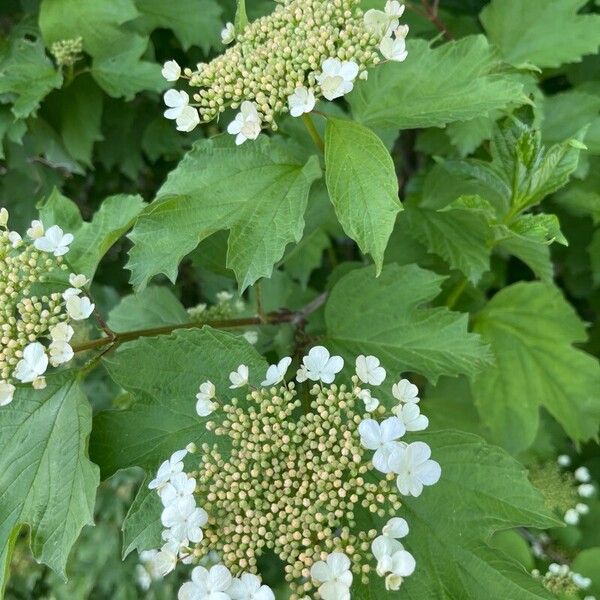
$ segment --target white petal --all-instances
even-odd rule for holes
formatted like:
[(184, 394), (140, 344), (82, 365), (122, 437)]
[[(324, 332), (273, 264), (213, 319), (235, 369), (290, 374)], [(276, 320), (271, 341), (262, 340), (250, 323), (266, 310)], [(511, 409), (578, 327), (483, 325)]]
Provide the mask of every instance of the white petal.
[(318, 561), (312, 565), (310, 572), (312, 579), (318, 582), (326, 582), (332, 579), (333, 575), (329, 566), (326, 562), (322, 561)]
[(381, 422), (381, 438), (384, 443), (386, 442), (393, 441), (398, 439), (404, 435), (406, 431), (404, 424), (401, 420), (396, 417), (390, 417)]
[(350, 560), (346, 554), (339, 552), (334, 552), (327, 557), (327, 562), (334, 576), (335, 577), (339, 577), (343, 574), (350, 569), (351, 564)]
[(365, 419), (359, 424), (358, 429), (361, 439), (361, 443), (364, 448), (372, 450), (379, 448), (382, 442), (380, 427), (376, 421), (372, 419)]
[(416, 473), (423, 484), (428, 486), (433, 485), (438, 482), (441, 476), (441, 469), (440, 464), (432, 460), (428, 460), (417, 468)]
[(402, 538), (408, 535), (409, 531), (409, 527), (407, 522), (405, 519), (398, 517), (393, 517), (388, 520), (382, 531), (384, 535), (394, 538)]

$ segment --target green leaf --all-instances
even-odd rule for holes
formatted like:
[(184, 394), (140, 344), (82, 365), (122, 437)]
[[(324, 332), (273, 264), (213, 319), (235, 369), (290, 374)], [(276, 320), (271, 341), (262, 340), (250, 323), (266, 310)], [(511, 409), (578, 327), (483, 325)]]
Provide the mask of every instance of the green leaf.
[(490, 360), (487, 349), (478, 336), (467, 332), (468, 315), (449, 311), (442, 307), (431, 308), (425, 306), (439, 294), (444, 277), (412, 265), (405, 266), (389, 265), (377, 280), (373, 268), (355, 270), (343, 277), (334, 287), (326, 306), (325, 316), (328, 343), (349, 359), (361, 354), (375, 354), (394, 376), (404, 371), (414, 371), (424, 375), (434, 383), (440, 375), (476, 374)]
[(180, 0), (176, 2), (164, 2), (164, 0), (136, 0), (136, 5), (142, 16), (140, 20), (143, 27), (150, 31), (156, 28), (167, 28), (173, 31), (181, 43), (182, 47), (186, 50), (195, 45), (201, 47), (205, 53), (220, 44), (220, 33), (222, 26), (221, 16), (222, 10), (218, 3), (213, 0)]
[(142, 289), (153, 275), (163, 273), (175, 282), (179, 262), (203, 240), (217, 231), (229, 229), (227, 264), (235, 273), (242, 291), (261, 277), (270, 277), (274, 264), (281, 259), (287, 244), (301, 239), (304, 223), (303, 217), (311, 184), (321, 175), (317, 158), (313, 156), (304, 164), (300, 164), (274, 141), (264, 136), (252, 144), (237, 147), (229, 136), (199, 141), (170, 174), (151, 205), (141, 214), (130, 236), (133, 242), (128, 268), (132, 271), (132, 283), (138, 289)]
[[(7, 546), (17, 530), (24, 526), (30, 529), (32, 551), (35, 558), (63, 575), (70, 550), (84, 525), (93, 523), (93, 510), (98, 479), (98, 468), (87, 458), (87, 447), (92, 421), (91, 409), (73, 371), (47, 376), (47, 388), (35, 391), (30, 387), (18, 388), (12, 403), (0, 411), (0, 436), (2, 440), (2, 451), (0, 455), (0, 556), (8, 557)], [(0, 591), (4, 586), (4, 569), (0, 567)]]
[(101, 259), (122, 235), (130, 228), (145, 204), (140, 196), (122, 195), (110, 196), (103, 201), (99, 209), (94, 215), (91, 222), (84, 222), (76, 205), (70, 200), (55, 190), (50, 197), (44, 202), (40, 209), (40, 215), (45, 227), (56, 224), (75, 236), (67, 257), (70, 266), (79, 273), (85, 274), (88, 278), (92, 278)]
[[(578, 14), (579, 10), (587, 4), (587, 0), (504, 0), (493, 0), (483, 11), (480, 17), (489, 38), (500, 50), (505, 59), (513, 64), (533, 63), (539, 67), (558, 67), (563, 63), (579, 61), (586, 54), (595, 54), (600, 44), (600, 15), (588, 14)], [(569, 44), (556, 43), (556, 24), (560, 22), (560, 35), (562, 39), (569, 39)]]
[(179, 330), (168, 336), (144, 338), (122, 345), (116, 353), (103, 360), (110, 375), (116, 383), (132, 394), (134, 402), (129, 409), (101, 411), (94, 419), (94, 427), (90, 444), (90, 451), (101, 470), (104, 479), (123, 467), (140, 466), (151, 472), (173, 452), (193, 442), (199, 446), (204, 441), (212, 438), (205, 426), (206, 420), (197, 415), (195, 407), (199, 385), (206, 380), (212, 381), (217, 389), (217, 399), (225, 400), (240, 395), (239, 391), (230, 390), (228, 375), (241, 364), (249, 366), (251, 383), (255, 384), (262, 380), (267, 364), (246, 341), (231, 334), (205, 327), (201, 329)]
[(524, 450), (532, 444), (538, 429), (540, 405), (546, 408), (561, 425), (572, 439), (582, 442), (597, 437), (600, 420), (600, 367), (593, 357), (573, 347), (574, 343), (586, 341), (586, 328), (556, 288), (548, 284), (532, 282), (515, 284), (499, 292), (476, 318), (475, 329), (491, 346), (496, 358), (496, 364), (483, 371), (472, 384), (473, 393), (483, 422), (489, 430), (494, 440), (513, 452)]
[(600, 594), (600, 581), (598, 581), (598, 574), (600, 571), (600, 546), (583, 550), (574, 559), (571, 566), (571, 570), (593, 580), (590, 588), (586, 590), (586, 595)]
[(370, 73), (367, 81), (357, 83), (355, 91), (348, 97), (354, 117), (363, 124), (371, 127), (412, 128), (440, 126), (456, 121), (466, 121), (511, 104), (522, 104), (527, 100), (522, 92), (522, 85), (516, 78), (501, 72), (501, 66), (484, 36), (468, 36), (458, 41), (447, 43), (433, 50), (425, 40), (415, 40), (408, 43), (409, 58), (401, 64), (391, 62), (379, 66)]
[(190, 319), (184, 307), (170, 290), (165, 287), (151, 286), (139, 293), (123, 297), (120, 302), (110, 313), (107, 322), (112, 331), (123, 332), (179, 324), (188, 323)]
[(402, 207), (398, 197), (398, 182), (393, 161), (383, 143), (373, 132), (355, 122), (328, 118), (325, 139), (325, 155), (327, 187), (338, 218), (347, 235), (356, 241), (363, 253), (372, 255), (377, 268), (377, 275), (381, 271), (385, 249), (394, 226), (396, 216)]
[(17, 26), (13, 30), (9, 39), (8, 50), (4, 56), (0, 58), (0, 94), (7, 94), (12, 103), (12, 111), (16, 118), (25, 118), (37, 111), (43, 98), (49, 94), (52, 90), (61, 86), (63, 81), (62, 74), (56, 70), (52, 62), (46, 55), (44, 45), (40, 38), (37, 29), (32, 29), (25, 26)]

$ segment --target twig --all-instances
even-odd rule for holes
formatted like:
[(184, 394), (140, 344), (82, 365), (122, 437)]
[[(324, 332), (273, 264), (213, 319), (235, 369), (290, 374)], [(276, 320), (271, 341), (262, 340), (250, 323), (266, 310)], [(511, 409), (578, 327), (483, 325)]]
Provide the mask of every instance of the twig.
[(421, 0), (421, 3), (424, 9), (420, 9), (411, 3), (407, 3), (408, 8), (419, 14), (434, 24), (437, 29), (442, 33), (447, 40), (454, 40), (454, 37), (445, 24), (439, 15), (439, 0), (434, 0), (433, 5), (427, 0)]

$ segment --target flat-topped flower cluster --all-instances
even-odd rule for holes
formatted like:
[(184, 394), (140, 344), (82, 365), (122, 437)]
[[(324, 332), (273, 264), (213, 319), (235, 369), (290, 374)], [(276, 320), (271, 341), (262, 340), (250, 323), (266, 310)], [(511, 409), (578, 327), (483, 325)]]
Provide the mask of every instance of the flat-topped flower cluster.
[(236, 42), (221, 55), (209, 63), (199, 63), (195, 69), (183, 69), (174, 61), (167, 61), (163, 68), (163, 77), (172, 82), (185, 78), (192, 89), (192, 103), (188, 92), (172, 89), (165, 93), (166, 117), (175, 120), (179, 131), (192, 131), (199, 123), (212, 121), (228, 108), (240, 108), (240, 112), (229, 125), (228, 132), (236, 136), (236, 144), (257, 138), (263, 128), (278, 129), (276, 116), (289, 112), (294, 118), (313, 111), (318, 97), (332, 101), (352, 91), (356, 78), (367, 78), (367, 69), (385, 60), (402, 62), (407, 56), (405, 40), (409, 27), (399, 25), (405, 7), (396, 0), (388, 0), (383, 11), (372, 9), (363, 14), (359, 0), (282, 0), (271, 14), (246, 25), (243, 32), (237, 32), (230, 22), (221, 33), (224, 44)]
[[(152, 554), (153, 571), (163, 575), (174, 569), (177, 562), (199, 562), (217, 554), (220, 563), (208, 570), (201, 566), (194, 568), (192, 579), (180, 589), (179, 600), (202, 599), (212, 592), (224, 600), (243, 598), (273, 599), (273, 592), (258, 578), (258, 557), (272, 551), (285, 563), (285, 576), (294, 600), (317, 595), (324, 600), (347, 600), (355, 578), (366, 585), (373, 574), (384, 578), (386, 589), (396, 590), (415, 569), (415, 559), (399, 541), (409, 533), (409, 523), (399, 515), (403, 496), (420, 496), (424, 486), (434, 485), (442, 475), (439, 464), (431, 459), (430, 447), (421, 441), (403, 442), (404, 433), (425, 430), (429, 420), (420, 414), (418, 388), (403, 378), (391, 387), (397, 403), (389, 413), (372, 390), (386, 379), (386, 371), (375, 356), (358, 356), (350, 384), (335, 384), (335, 379), (345, 366), (342, 358), (317, 345), (304, 357), (293, 381), (284, 381), (292, 360), (289, 356), (269, 367), (259, 389), (249, 385), (249, 367), (241, 365), (229, 375), (231, 390), (246, 389), (244, 397), (223, 401), (211, 381), (201, 382), (196, 399), (196, 411), (201, 418), (210, 418), (205, 427), (216, 436), (215, 444), (202, 444), (197, 466), (185, 474), (183, 461), (191, 447), (177, 452), (161, 465), (149, 487), (158, 491), (164, 507), (162, 517), (164, 546)], [(313, 382), (312, 388), (301, 389), (296, 383)]]
[(89, 282), (84, 275), (72, 273), (68, 276), (70, 286), (66, 291), (35, 294), (36, 286), (47, 283), (51, 273), (68, 270), (63, 258), (68, 252), (74, 237), (55, 225), (45, 229), (41, 221), (33, 220), (25, 238), (8, 228), (9, 214), (5, 208), (0, 208), (0, 406), (7, 405), (12, 401), (15, 389), (14, 381), (27, 383), (38, 389), (45, 387), (44, 375), (49, 365), (58, 366), (72, 360), (73, 350), (70, 344), (74, 331), (70, 323), (88, 318), (95, 308), (89, 298), (83, 294), (83, 288)]

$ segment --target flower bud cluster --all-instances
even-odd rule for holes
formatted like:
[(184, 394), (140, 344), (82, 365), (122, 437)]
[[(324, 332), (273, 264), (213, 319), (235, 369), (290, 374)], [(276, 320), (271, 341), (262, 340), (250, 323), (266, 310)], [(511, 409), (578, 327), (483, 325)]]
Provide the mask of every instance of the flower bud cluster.
[(68, 362), (73, 356), (73, 351), (69, 343), (75, 331), (69, 323), (87, 318), (95, 307), (86, 296), (82, 295), (82, 287), (88, 282), (84, 275), (70, 274), (69, 281), (72, 287), (64, 291), (35, 291), (42, 284), (47, 284), (51, 273), (68, 269), (63, 258), (74, 238), (55, 225), (45, 230), (41, 221), (33, 221), (24, 240), (18, 232), (8, 229), (8, 212), (3, 207), (0, 211), (0, 406), (11, 403), (15, 389), (14, 382), (29, 383), (38, 389), (45, 387), (44, 375), (49, 365), (56, 366)]
[[(193, 546), (186, 546), (184, 556), (198, 562), (216, 552), (227, 572), (241, 581), (257, 573), (259, 556), (272, 551), (285, 563), (285, 576), (295, 600), (318, 593), (323, 600), (340, 600), (349, 596), (354, 577), (368, 584), (371, 573), (384, 578), (387, 589), (396, 590), (415, 569), (415, 560), (399, 540), (408, 534), (408, 522), (396, 515), (402, 506), (401, 495), (420, 495), (424, 486), (436, 483), (441, 473), (439, 465), (430, 459), (430, 448), (422, 442), (405, 443), (399, 440), (406, 432), (426, 429), (428, 421), (419, 411), (418, 389), (405, 379), (393, 385), (392, 392), (398, 403), (390, 417), (369, 388), (381, 384), (387, 375), (376, 356), (358, 356), (351, 384), (335, 384), (335, 378), (345, 365), (342, 358), (317, 345), (304, 357), (296, 375), (296, 382), (313, 381), (312, 388), (300, 390), (295, 382), (284, 383), (291, 360), (290, 356), (269, 367), (260, 388), (249, 387), (249, 369), (243, 364), (230, 374), (231, 389), (248, 389), (244, 397), (223, 402), (211, 381), (202, 382), (196, 398), (198, 416), (215, 418), (205, 425), (217, 438), (216, 444), (202, 444), (199, 468), (178, 484), (194, 494), (206, 515)], [(163, 464), (150, 487), (166, 485), (165, 477), (181, 471), (171, 463), (180, 457), (174, 456)], [(206, 568), (181, 589), (180, 598), (192, 597), (191, 584), (204, 585)], [(227, 588), (215, 590), (232, 598), (238, 597)], [(253, 589), (260, 589), (260, 581), (252, 580)], [(171, 549), (171, 559), (178, 560)]]
[(365, 13), (360, 9), (360, 0), (282, 0), (271, 14), (248, 24), (242, 32), (237, 32), (230, 22), (221, 33), (224, 44), (236, 43), (209, 63), (199, 63), (195, 69), (181, 69), (175, 61), (167, 61), (163, 68), (163, 77), (172, 82), (182, 77), (189, 80), (194, 103), (190, 103), (190, 95), (184, 91), (169, 90), (165, 95), (166, 117), (175, 120), (180, 131), (190, 131), (199, 123), (212, 121), (228, 108), (242, 109), (228, 129), (239, 145), (248, 139), (256, 139), (265, 126), (277, 130), (276, 116), (289, 112), (295, 117), (312, 111), (317, 98), (336, 99), (352, 91), (356, 77), (367, 78), (367, 69), (385, 60), (404, 61), (407, 55), (404, 41), (409, 29), (398, 24), (405, 7), (396, 0), (388, 0), (384, 11), (370, 10)]
[(58, 66), (71, 66), (79, 60), (83, 51), (83, 37), (78, 37), (73, 39), (61, 40), (53, 43), (50, 48), (50, 52), (54, 58)]
[[(580, 598), (579, 593), (590, 588), (593, 580), (578, 573), (572, 571), (567, 564), (550, 563), (547, 573), (543, 575), (537, 569), (532, 572), (532, 576), (537, 579), (552, 593), (557, 597), (566, 598)], [(594, 596), (587, 595), (583, 600), (596, 600)]]
[[(590, 509), (588, 505), (583, 500), (588, 499), (594, 495), (596, 490), (595, 486), (592, 482), (591, 474), (588, 468), (584, 466), (580, 466), (573, 471), (573, 473), (567, 472), (561, 473), (563, 479), (568, 481), (571, 499), (570, 506), (565, 507), (563, 519), (567, 525), (578, 525), (580, 517), (588, 514)], [(566, 467), (571, 465), (570, 457), (562, 454), (557, 461), (558, 467)], [(577, 501), (578, 497), (582, 499)]]
[(226, 291), (222, 291), (216, 294), (217, 303), (209, 307), (204, 302), (193, 307), (187, 309), (188, 315), (193, 322), (205, 322), (213, 320), (233, 318), (243, 312), (246, 307), (245, 302), (241, 299), (235, 299), (233, 293)]

